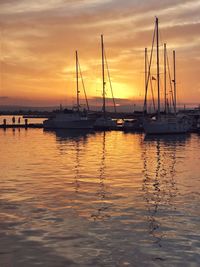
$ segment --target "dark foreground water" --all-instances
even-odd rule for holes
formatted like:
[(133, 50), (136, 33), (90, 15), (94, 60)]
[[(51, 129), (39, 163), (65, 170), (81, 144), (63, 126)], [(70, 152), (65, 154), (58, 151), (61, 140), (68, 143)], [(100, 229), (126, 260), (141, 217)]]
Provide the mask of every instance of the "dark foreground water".
[(45, 132), (41, 129), (16, 129), (0, 130), (0, 267), (21, 267), (44, 266), (51, 267), (72, 266), (76, 267), (123, 266), (200, 266), (200, 135), (188, 135), (145, 138), (143, 134), (127, 134), (120, 132), (92, 133), (82, 133), (62, 131), (54, 132)]

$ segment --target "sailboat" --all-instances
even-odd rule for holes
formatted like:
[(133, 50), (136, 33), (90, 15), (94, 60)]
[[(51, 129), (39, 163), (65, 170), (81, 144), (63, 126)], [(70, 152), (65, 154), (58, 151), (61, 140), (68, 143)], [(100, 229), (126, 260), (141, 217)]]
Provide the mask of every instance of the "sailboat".
[[(160, 68), (159, 55), (159, 36), (158, 23), (158, 19), (156, 16), (155, 27), (154, 36), (157, 35), (156, 36), (156, 45), (157, 51), (156, 55), (157, 61), (157, 94), (158, 92), (157, 99), (158, 100), (157, 107), (157, 112), (156, 116), (152, 119), (144, 119), (143, 126), (146, 134), (172, 134), (185, 133), (189, 131), (190, 125), (188, 119), (184, 116), (180, 116), (177, 114), (176, 107), (176, 74), (175, 69), (176, 71), (175, 64), (175, 51), (173, 51), (174, 75), (173, 79), (174, 89), (174, 113), (172, 114), (167, 114), (166, 110), (165, 110), (165, 114), (161, 114), (161, 110), (160, 105), (161, 107), (160, 94), (160, 71), (159, 66)], [(148, 76), (146, 79), (146, 85), (145, 92), (146, 90), (145, 96), (145, 100), (144, 104), (145, 110), (144, 110), (146, 113), (146, 97), (148, 84), (150, 76), (150, 66), (149, 64)], [(153, 36), (153, 44), (154, 42), (154, 38)], [(166, 91), (165, 93), (165, 99), (166, 97)], [(166, 101), (165, 103), (165, 107), (166, 109)]]
[[(43, 125), (45, 129), (92, 129), (94, 124), (94, 119), (92, 119), (88, 118), (86, 110), (82, 111), (80, 109), (79, 92), (80, 94), (79, 87), (79, 76), (78, 72), (80, 68), (78, 57), (78, 53), (76, 50), (76, 90), (77, 102), (76, 106), (72, 109), (67, 109), (61, 110), (55, 114), (55, 116), (44, 121)], [(88, 109), (89, 109), (87, 98), (85, 93), (86, 101)], [(84, 91), (85, 92), (85, 88)]]
[(115, 128), (116, 128), (116, 122), (111, 119), (113, 118), (108, 117), (106, 113), (106, 101), (105, 94), (106, 96), (105, 85), (105, 65), (104, 61), (105, 59), (104, 50), (104, 46), (103, 35), (101, 35), (101, 45), (102, 63), (102, 87), (103, 97), (102, 116), (96, 119), (94, 126), (95, 129), (98, 130), (111, 130)]

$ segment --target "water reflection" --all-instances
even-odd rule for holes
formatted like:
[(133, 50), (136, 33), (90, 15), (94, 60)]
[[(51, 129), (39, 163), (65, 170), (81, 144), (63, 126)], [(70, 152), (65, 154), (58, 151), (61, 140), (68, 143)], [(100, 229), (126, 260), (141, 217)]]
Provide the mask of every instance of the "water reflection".
[(98, 205), (97, 206), (97, 210), (92, 213), (90, 217), (94, 219), (95, 222), (96, 220), (100, 221), (104, 220), (110, 217), (110, 215), (106, 213), (109, 207), (107, 201), (107, 195), (105, 183), (105, 172), (106, 166), (105, 162), (106, 158), (106, 132), (103, 132), (102, 135), (102, 150), (100, 159), (101, 159), (100, 163), (99, 172), (99, 188), (97, 192), (97, 195), (99, 199), (99, 201), (97, 200)]
[[(68, 154), (71, 150), (72, 146), (74, 148), (73, 150), (77, 151), (76, 146), (80, 146), (77, 144), (81, 142), (85, 146), (87, 142), (89, 137), (95, 133), (94, 131), (85, 129), (64, 129), (50, 130), (46, 130), (45, 128), (44, 132), (49, 135), (52, 135), (56, 137), (56, 143), (60, 154)], [(69, 157), (71, 157), (70, 154)], [(76, 158), (75, 161), (77, 161)]]
[[(80, 180), (82, 175), (84, 175), (84, 174), (80, 172), (80, 160), (82, 148), (85, 150), (85, 146), (89, 137), (89, 136), (94, 134), (94, 131), (85, 129), (56, 129), (58, 130), (48, 131), (50, 130), (45, 130), (46, 133), (51, 134), (55, 134), (58, 147), (59, 150), (61, 154), (65, 154), (69, 152), (69, 149), (71, 152), (71, 144), (73, 147), (74, 154), (74, 184), (75, 193), (78, 193), (80, 189)], [(71, 159), (72, 156), (73, 158), (73, 155), (69, 155)], [(70, 146), (70, 150), (68, 146), (68, 144)]]
[(154, 238), (154, 242), (158, 244), (158, 246), (162, 247), (162, 240), (166, 235), (166, 231), (164, 231), (162, 225), (164, 222), (163, 218), (168, 209), (171, 213), (175, 210), (174, 203), (175, 198), (178, 193), (178, 189), (175, 178), (176, 168), (176, 150), (184, 146), (189, 136), (185, 135), (171, 135), (167, 136), (146, 136), (144, 140), (143, 147), (143, 154), (142, 154), (144, 165), (144, 173), (143, 186), (144, 196), (147, 206), (148, 213), (147, 217), (149, 229), (149, 234)]
[[(107, 219), (111, 216), (108, 213), (109, 204), (107, 188), (105, 183), (106, 177), (106, 144), (107, 132), (95, 133), (94, 131), (62, 130), (58, 130), (56, 131), (49, 131), (45, 133), (52, 134), (56, 136), (56, 144), (58, 148), (59, 153), (65, 157), (63, 157), (66, 161), (66, 155), (69, 163), (73, 165), (73, 167), (70, 171), (67, 166), (68, 165), (64, 166), (66, 175), (66, 181), (69, 180), (69, 172), (73, 175), (73, 182), (69, 186), (73, 185), (75, 195), (73, 197), (76, 203), (80, 203), (73, 206), (79, 213), (79, 215), (86, 217), (95, 221), (102, 221)], [(87, 162), (87, 160), (91, 159), (91, 155), (88, 155), (88, 150), (95, 155), (95, 163), (93, 167), (91, 162)], [(87, 205), (88, 197), (92, 198), (90, 208), (84, 209), (81, 210), (81, 205)], [(92, 136), (98, 136), (99, 142), (95, 143), (92, 146), (91, 139)], [(90, 172), (94, 172), (93, 176), (90, 174), (90, 177), (87, 176), (88, 172), (88, 168), (90, 168)], [(90, 139), (90, 144), (88, 147), (88, 139)]]
[(178, 134), (160, 135), (145, 135), (145, 136), (144, 140), (145, 144), (151, 143), (152, 144), (154, 142), (160, 141), (160, 143), (165, 144), (167, 146), (174, 143), (176, 146), (179, 145), (185, 145), (185, 143), (190, 139), (190, 135), (189, 133), (187, 134)]
[(56, 141), (63, 143), (61, 142), (63, 142), (80, 139), (81, 140), (87, 140), (87, 138), (91, 135), (95, 133), (95, 132), (91, 130), (77, 129), (64, 129), (50, 130), (44, 129), (44, 132), (48, 134), (56, 135)]
[(79, 142), (80, 142), (78, 138), (75, 142), (76, 157), (75, 162), (75, 179), (74, 183), (75, 187), (75, 193), (78, 193), (79, 191), (80, 185), (79, 181), (80, 177), (80, 170), (79, 172), (80, 164), (80, 146)]
[[(200, 185), (199, 174), (199, 153), (200, 137), (192, 134), (190, 138), (183, 136), (152, 137), (143, 139), (143, 135), (124, 134), (120, 132), (92, 133), (85, 134), (68, 131), (44, 132), (40, 129), (35, 129), (15, 131), (15, 136), (10, 128), (5, 133), (0, 131), (1, 153), (0, 167), (1, 171), (0, 188), (1, 197), (0, 202), (2, 214), (0, 220), (2, 234), (0, 252), (0, 266), (32, 266), (40, 265), (45, 266), (141, 266), (181, 266), (181, 264), (197, 266), (199, 259), (199, 194), (198, 190)], [(13, 257), (12, 263), (6, 265), (2, 261), (2, 257), (9, 252), (8, 257)]]

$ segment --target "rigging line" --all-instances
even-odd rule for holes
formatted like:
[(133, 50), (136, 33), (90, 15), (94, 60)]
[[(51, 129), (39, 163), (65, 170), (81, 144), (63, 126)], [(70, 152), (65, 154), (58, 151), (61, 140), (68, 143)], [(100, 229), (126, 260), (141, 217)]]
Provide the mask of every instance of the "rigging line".
[(155, 39), (156, 28), (156, 24), (155, 26), (153, 36), (151, 51), (150, 58), (149, 66), (148, 71), (148, 75), (145, 88), (145, 98), (144, 103), (143, 110), (145, 113), (147, 106), (146, 108), (147, 104), (147, 94), (148, 86), (150, 75), (151, 64), (152, 64), (153, 51)]
[(89, 107), (88, 99), (87, 96), (85, 87), (83, 78), (81, 68), (79, 61), (78, 59), (78, 63), (80, 74), (81, 79), (84, 92), (86, 103), (88, 111), (90, 110)]
[(163, 39), (164, 41), (163, 37), (163, 33), (160, 29), (159, 27), (159, 38), (161, 45), (160, 43), (160, 47), (162, 47), (164, 42)]
[(167, 57), (167, 61), (168, 75), (170, 83), (170, 90), (172, 101), (173, 107), (175, 112), (175, 105), (173, 92), (172, 85), (172, 80), (170, 71), (169, 62), (168, 53), (166, 50)]
[[(160, 93), (162, 93), (163, 93), (164, 89), (161, 77), (160, 80)], [(162, 100), (161, 105), (161, 107), (163, 107), (163, 103), (164, 104)], [(162, 99), (162, 94), (161, 95), (161, 101)]]
[(114, 95), (111, 81), (110, 74), (109, 70), (108, 65), (106, 54), (105, 50), (104, 48), (104, 53), (106, 65), (108, 77), (111, 91), (112, 97), (114, 108), (115, 114), (117, 112), (116, 107), (116, 105)]
[[(151, 91), (152, 96), (152, 100), (153, 104), (154, 112), (156, 111), (155, 104), (154, 94), (153, 90), (152, 79), (150, 79)], [(149, 67), (149, 61), (147, 56), (148, 65)], [(151, 76), (151, 72), (150, 70), (150, 74)]]

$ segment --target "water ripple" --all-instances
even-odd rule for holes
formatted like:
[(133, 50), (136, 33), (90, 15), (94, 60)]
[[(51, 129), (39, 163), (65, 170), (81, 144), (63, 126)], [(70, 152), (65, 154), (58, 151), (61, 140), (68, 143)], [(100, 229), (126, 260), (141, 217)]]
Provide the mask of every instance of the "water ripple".
[(72, 132), (66, 131), (44, 132), (40, 129), (32, 129), (27, 131), (23, 130), (13, 133), (12, 129), (5, 132), (0, 131), (1, 158), (0, 165), (1, 172), (0, 183), (0, 244), (0, 266), (7, 266), (72, 266), (107, 266), (199, 266), (200, 252), (200, 236), (199, 232), (200, 222), (199, 204), (200, 200), (199, 190), (200, 184), (199, 148), (200, 142), (200, 135), (181, 135), (162, 137), (146, 137), (142, 134), (125, 134), (121, 132), (89, 133)]

